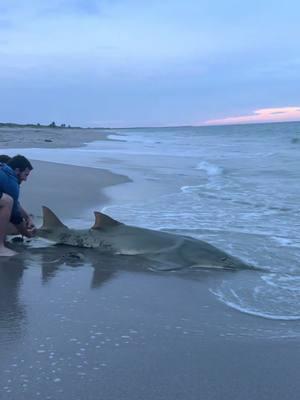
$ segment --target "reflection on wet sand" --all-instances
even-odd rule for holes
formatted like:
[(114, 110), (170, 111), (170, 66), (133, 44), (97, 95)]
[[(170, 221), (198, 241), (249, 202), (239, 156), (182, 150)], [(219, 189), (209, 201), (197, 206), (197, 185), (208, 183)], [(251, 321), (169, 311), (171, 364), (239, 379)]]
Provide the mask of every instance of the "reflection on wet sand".
[(0, 343), (6, 342), (7, 340), (12, 341), (21, 334), (22, 325), (24, 325), (26, 317), (26, 312), (25, 307), (20, 300), (19, 292), (22, 282), (24, 267), (23, 259), (20, 255), (9, 259), (4, 258), (1, 260), (0, 271)]
[[(248, 318), (240, 314), (229, 312), (207, 291), (212, 283), (224, 278), (245, 277), (250, 271), (241, 273), (195, 270), (155, 271), (155, 263), (138, 257), (105, 255), (89, 249), (76, 249), (65, 246), (50, 246), (36, 249), (20, 243), (17, 257), (3, 261), (0, 270), (1, 293), (0, 326), (1, 331), (0, 348), (0, 392), (6, 400), (27, 399), (99, 399), (99, 392), (106, 399), (124, 398), (129, 399), (156, 398), (157, 387), (164, 388), (167, 381), (166, 390), (160, 398), (175, 398), (181, 386), (180, 376), (185, 376), (181, 392), (185, 398), (186, 388), (194, 384), (195, 391), (187, 398), (197, 398), (203, 384), (197, 377), (209, 375), (213, 386), (216, 378), (216, 364), (222, 363), (221, 375), (228, 371), (228, 361), (235, 352), (237, 344), (241, 343), (243, 353), (237, 360), (245, 360), (245, 366), (239, 362), (230, 364), (230, 376), (239, 377), (241, 369), (256, 370), (256, 364), (262, 348), (258, 343), (256, 354), (248, 366), (249, 350), (243, 343), (260, 337), (264, 340), (279, 327), (274, 322)], [(293, 363), (295, 351), (292, 347), (289, 356)], [(267, 355), (272, 356), (276, 353), (272, 347)], [(124, 387), (129, 389), (124, 397)], [(150, 386), (149, 377), (154, 376)], [(175, 389), (170, 395), (170, 387)]]
[[(27, 244), (19, 243), (17, 246), (18, 256), (3, 260), (0, 270), (0, 320), (1, 342), (17, 340), (18, 336), (26, 326), (26, 308), (29, 304), (23, 305), (20, 299), (20, 292), (23, 286), (23, 281), (26, 282), (25, 292), (33, 293), (29, 297), (29, 301), (35, 298), (37, 291), (46, 301), (50, 301), (44, 291), (32, 280), (40, 276), (42, 287), (46, 287), (54, 281), (58, 288), (64, 279), (59, 276), (60, 272), (70, 272), (75, 269), (80, 271), (84, 280), (89, 279), (89, 289), (99, 289), (121, 273), (126, 271), (142, 274), (154, 275), (161, 272), (156, 270), (156, 264), (138, 256), (130, 256), (102, 254), (92, 249), (74, 249), (68, 246), (51, 246), (40, 248), (28, 248)], [(176, 275), (190, 280), (192, 274), (185, 271), (177, 271)], [(205, 279), (209, 273), (203, 271), (199, 276), (193, 275), (193, 279)], [(163, 276), (171, 272), (162, 272)], [(72, 291), (72, 283), (69, 287)], [(80, 279), (76, 273), (77, 279)]]
[(42, 282), (46, 283), (55, 278), (60, 270), (67, 267), (76, 268), (87, 266), (93, 268), (93, 273), (90, 287), (93, 289), (102, 287), (100, 286), (114, 277), (121, 271), (127, 271), (147, 273), (151, 273), (160, 272), (159, 268), (156, 269), (155, 263), (138, 256), (131, 256), (104, 254), (91, 249), (86, 249), (74, 250), (68, 246), (59, 245), (41, 249), (31, 249), (28, 261), (30, 265), (30, 259), (35, 259), (34, 263), (41, 266), (41, 272)]
[(92, 250), (84, 249), (77, 251), (70, 250), (70, 247), (66, 246), (54, 246), (43, 250), (35, 249), (32, 252), (32, 257), (34, 257), (37, 263), (40, 264), (42, 281), (45, 284), (56, 277), (59, 271), (66, 268), (93, 267), (93, 272), (90, 286), (92, 289), (101, 287), (101, 285), (113, 278), (120, 269), (127, 269), (131, 266), (132, 257), (115, 256), (96, 253)]
[(40, 258), (40, 262), (42, 273), (43, 284), (54, 278), (61, 269), (66, 267), (75, 268), (87, 266), (93, 268), (93, 272), (90, 287), (91, 289), (99, 288), (105, 283), (117, 276), (122, 271), (127, 271), (146, 274), (166, 274), (176, 272), (179, 277), (186, 279), (204, 279), (212, 274), (228, 274), (238, 272), (233, 270), (225, 271), (212, 271), (201, 268), (201, 274), (196, 274), (188, 268), (178, 269), (161, 269), (161, 265), (156, 261), (150, 260), (137, 255), (133, 256), (105, 254), (91, 249), (70, 250), (70, 246), (54, 246), (42, 250), (36, 250), (32, 253)]

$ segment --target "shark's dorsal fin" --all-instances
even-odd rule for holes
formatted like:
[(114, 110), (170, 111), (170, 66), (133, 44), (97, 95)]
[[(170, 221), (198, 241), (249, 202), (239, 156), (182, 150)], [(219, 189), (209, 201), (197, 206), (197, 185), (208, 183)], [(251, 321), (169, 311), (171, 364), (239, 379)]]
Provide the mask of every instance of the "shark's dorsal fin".
[(64, 228), (68, 229), (66, 225), (64, 225), (54, 213), (54, 212), (47, 207), (45, 206), (42, 207), (43, 213), (43, 224), (41, 228), (43, 229), (52, 228)]
[(106, 215), (100, 212), (96, 212), (98, 211), (94, 212), (95, 216), (95, 223), (92, 227), (91, 229), (104, 229), (110, 227), (116, 226), (121, 224), (121, 223)]

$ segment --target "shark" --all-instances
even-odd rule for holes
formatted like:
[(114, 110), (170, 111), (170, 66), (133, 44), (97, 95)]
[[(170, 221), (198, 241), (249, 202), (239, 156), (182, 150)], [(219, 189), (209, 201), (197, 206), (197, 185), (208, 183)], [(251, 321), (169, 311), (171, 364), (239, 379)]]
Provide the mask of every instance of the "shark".
[(43, 219), (42, 226), (37, 229), (37, 236), (44, 238), (58, 244), (86, 248), (95, 249), (100, 252), (131, 256), (138, 255), (163, 264), (166, 270), (175, 268), (192, 267), (230, 269), (248, 269), (252, 267), (236, 257), (232, 256), (210, 244), (204, 241), (188, 236), (180, 235), (164, 231), (150, 229), (124, 224), (101, 212), (94, 211), (95, 221), (93, 225), (90, 229), (72, 229), (65, 225), (50, 208), (43, 206)]

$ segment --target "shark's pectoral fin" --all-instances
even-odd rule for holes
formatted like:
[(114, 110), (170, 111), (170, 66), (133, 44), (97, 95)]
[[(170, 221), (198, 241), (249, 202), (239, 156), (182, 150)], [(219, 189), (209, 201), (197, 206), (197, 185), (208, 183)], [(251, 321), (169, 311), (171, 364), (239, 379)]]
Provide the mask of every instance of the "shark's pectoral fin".
[(106, 215), (100, 212), (94, 212), (95, 216), (95, 223), (92, 227), (91, 229), (104, 229), (110, 227), (116, 226), (121, 224), (121, 223)]
[(66, 225), (64, 225), (54, 213), (54, 212), (49, 209), (48, 207), (44, 206), (42, 207), (43, 213), (43, 224), (41, 228), (41, 229), (54, 228), (64, 228), (68, 229)]

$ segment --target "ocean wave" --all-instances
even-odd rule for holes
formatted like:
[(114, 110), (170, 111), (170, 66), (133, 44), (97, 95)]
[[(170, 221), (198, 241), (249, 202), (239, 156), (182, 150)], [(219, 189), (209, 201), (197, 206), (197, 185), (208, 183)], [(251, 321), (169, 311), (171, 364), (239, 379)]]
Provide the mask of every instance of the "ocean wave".
[(217, 299), (229, 307), (245, 314), (273, 320), (290, 321), (295, 321), (300, 320), (299, 301), (300, 303), (300, 277), (296, 276), (280, 276), (276, 274), (269, 274), (254, 278), (248, 277), (247, 281), (239, 281), (239, 283), (231, 281), (223, 281), (221, 285), (215, 289), (211, 288), (210, 292), (215, 295)]
[(107, 139), (115, 141), (122, 141), (127, 142), (127, 136), (121, 134), (115, 133), (113, 134), (109, 134), (107, 137)]
[(203, 186), (201, 183), (200, 185), (186, 186), (182, 186), (180, 189), (181, 192), (186, 193), (192, 193), (196, 192), (197, 193), (201, 188), (202, 190)]
[(258, 309), (253, 309), (247, 305), (240, 304), (237, 302), (231, 301), (223, 297), (222, 293), (215, 292), (211, 290), (211, 293), (215, 294), (221, 301), (230, 307), (238, 311), (251, 315), (268, 319), (286, 321), (295, 321), (300, 320), (300, 314), (294, 315), (276, 314), (271, 311), (266, 311)]
[(300, 276), (290, 275), (286, 275), (270, 274), (261, 277), (263, 281), (267, 283), (267, 284), (276, 288), (297, 292), (300, 294)]
[(271, 240), (272, 239), (276, 242), (282, 247), (293, 247), (300, 248), (300, 239), (294, 238), (283, 237), (275, 236), (271, 236)]
[(202, 161), (197, 165), (196, 169), (204, 171), (208, 176), (212, 176), (221, 175), (224, 173), (224, 169), (223, 168), (219, 166), (206, 161)]
[(108, 139), (120, 141), (124, 141), (130, 143), (150, 144), (157, 144), (161, 143), (161, 139), (156, 139), (155, 137), (151, 137), (144, 135), (130, 134), (120, 133), (119, 132), (112, 134), (108, 135)]

